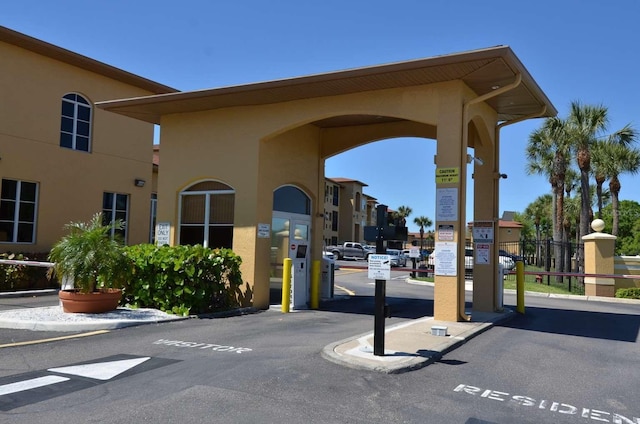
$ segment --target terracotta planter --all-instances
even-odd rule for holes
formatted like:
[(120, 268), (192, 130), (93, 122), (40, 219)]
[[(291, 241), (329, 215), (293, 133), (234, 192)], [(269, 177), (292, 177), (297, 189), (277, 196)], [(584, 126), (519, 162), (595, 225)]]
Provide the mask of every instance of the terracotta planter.
[(105, 313), (116, 309), (122, 296), (122, 289), (102, 289), (101, 291), (90, 293), (83, 293), (73, 290), (63, 290), (59, 291), (59, 296), (63, 308), (63, 312), (68, 313)]

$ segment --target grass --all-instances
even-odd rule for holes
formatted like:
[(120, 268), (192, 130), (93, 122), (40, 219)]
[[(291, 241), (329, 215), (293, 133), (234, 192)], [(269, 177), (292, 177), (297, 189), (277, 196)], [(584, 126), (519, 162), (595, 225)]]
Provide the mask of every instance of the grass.
[[(525, 274), (525, 282), (524, 287), (525, 291), (552, 294), (577, 295), (584, 295), (584, 286), (577, 282), (575, 278), (572, 279), (572, 290), (569, 291), (567, 282), (562, 284), (556, 283), (553, 277), (549, 279), (549, 283), (548, 285), (546, 275), (541, 282), (536, 282), (536, 275)], [(504, 289), (516, 290), (516, 278), (515, 274), (509, 274), (504, 281)], [(526, 266), (524, 271), (534, 273), (537, 271), (542, 271), (542, 269), (531, 266)], [(415, 279), (419, 281), (434, 282), (434, 277), (416, 277)]]

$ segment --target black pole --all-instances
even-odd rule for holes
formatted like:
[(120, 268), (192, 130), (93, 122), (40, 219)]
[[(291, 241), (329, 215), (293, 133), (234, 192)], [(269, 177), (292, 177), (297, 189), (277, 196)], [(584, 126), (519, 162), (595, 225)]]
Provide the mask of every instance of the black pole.
[[(385, 344), (385, 314), (386, 280), (381, 280), (375, 279), (375, 295), (374, 318), (374, 356), (384, 356)], [(376, 209), (377, 217), (376, 254), (385, 254), (383, 233), (386, 225), (387, 205), (378, 205)]]

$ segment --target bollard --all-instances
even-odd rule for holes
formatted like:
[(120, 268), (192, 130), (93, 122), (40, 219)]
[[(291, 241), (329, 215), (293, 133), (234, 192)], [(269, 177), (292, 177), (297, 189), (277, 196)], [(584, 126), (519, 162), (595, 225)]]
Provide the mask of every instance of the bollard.
[(314, 260), (312, 265), (311, 286), (310, 305), (311, 309), (319, 309), (320, 289), (321, 263), (319, 260)]
[(521, 314), (525, 314), (524, 289), (524, 263), (521, 261), (516, 261), (516, 278), (517, 298), (517, 302), (516, 311)]
[(292, 260), (289, 258), (285, 258), (283, 262), (283, 269), (282, 292), (282, 300), (281, 311), (284, 313), (290, 313), (291, 282), (292, 270)]

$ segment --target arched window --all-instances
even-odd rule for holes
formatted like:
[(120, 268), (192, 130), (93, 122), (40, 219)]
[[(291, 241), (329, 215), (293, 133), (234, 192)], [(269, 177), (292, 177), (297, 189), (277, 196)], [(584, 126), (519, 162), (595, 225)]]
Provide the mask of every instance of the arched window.
[(274, 192), (273, 210), (277, 211), (295, 213), (303, 215), (310, 215), (311, 206), (309, 197), (301, 190), (296, 187), (290, 186), (283, 186)]
[(232, 248), (233, 234), (235, 191), (227, 185), (216, 181), (204, 181), (191, 186), (180, 193), (180, 227), (179, 244), (184, 245), (202, 244), (206, 247), (217, 248)]
[(88, 152), (90, 151), (90, 139), (92, 112), (92, 107), (88, 100), (78, 94), (73, 93), (63, 96), (62, 101), (61, 123), (60, 146), (63, 147)]

